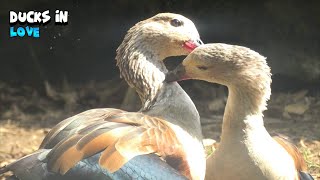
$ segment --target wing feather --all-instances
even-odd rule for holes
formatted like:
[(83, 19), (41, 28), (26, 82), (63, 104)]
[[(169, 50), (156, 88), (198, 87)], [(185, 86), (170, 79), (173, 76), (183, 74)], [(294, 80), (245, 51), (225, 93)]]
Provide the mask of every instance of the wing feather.
[[(115, 172), (131, 159), (136, 156), (145, 154), (154, 153), (160, 155), (164, 160), (166, 156), (175, 157), (183, 157), (179, 159), (185, 160), (181, 145), (178, 140), (171, 126), (171, 124), (159, 118), (137, 113), (119, 112), (110, 116), (105, 116), (102, 119), (86, 123), (82, 128), (77, 130), (77, 133), (73, 134), (56, 145), (48, 155), (48, 168), (52, 171), (64, 174), (77, 163), (83, 159), (91, 156), (102, 151), (99, 161), (100, 165), (111, 172)], [(181, 169), (181, 165), (178, 170), (183, 171), (190, 171), (187, 169)]]
[(94, 109), (83, 112), (79, 114), (66, 119), (57, 124), (54, 128), (50, 130), (48, 134), (46, 135), (39, 148), (42, 149), (49, 149), (53, 148), (56, 144), (63, 140), (63, 139), (73, 135), (73, 134), (77, 132), (78, 129), (82, 129), (82, 128), (84, 124), (102, 120), (116, 114), (126, 112), (124, 111), (119, 109), (109, 108), (104, 108), (100, 109)]
[(273, 136), (273, 139), (281, 145), (290, 155), (293, 159), (295, 164), (295, 166), (298, 171), (302, 171), (306, 172), (307, 171), (307, 167), (303, 156), (300, 152), (298, 148), (291, 142), (290, 141), (289, 139), (282, 135), (276, 135), (278, 136)]
[(123, 134), (128, 132), (132, 128), (127, 126), (118, 127), (113, 129), (98, 129), (86, 135), (81, 135), (77, 134), (66, 140), (62, 143), (57, 145), (48, 155), (48, 166), (49, 170), (63, 174), (64, 174), (77, 163), (81, 160), (85, 158), (93, 155), (103, 150), (113, 143), (117, 141), (117, 139), (123, 135)]

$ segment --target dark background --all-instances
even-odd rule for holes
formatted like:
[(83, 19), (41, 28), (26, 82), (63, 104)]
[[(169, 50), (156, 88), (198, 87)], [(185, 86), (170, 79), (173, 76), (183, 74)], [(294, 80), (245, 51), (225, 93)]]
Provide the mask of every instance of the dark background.
[[(320, 36), (320, 1), (274, 0), (257, 1), (219, 0), (182, 0), (162, 0), (156, 1), (145, 0), (135, 1), (129, 0), (107, 1), (83, 1), (77, 0), (67, 1), (31, 0), (21, 1), (3, 0), (0, 9), (0, 35), (1, 39), (0, 58), (0, 80), (12, 84), (23, 84), (42, 89), (44, 80), (58, 85), (64, 80), (73, 83), (81, 83), (92, 80), (101, 81), (117, 78), (119, 73), (114, 60), (116, 48), (121, 42), (127, 30), (137, 22), (152, 16), (160, 12), (173, 12), (182, 14), (193, 20), (197, 27), (204, 43), (215, 42), (229, 43), (246, 46), (255, 50), (266, 56), (274, 75), (274, 89), (280, 89), (288, 90), (302, 86), (310, 88), (318, 87), (320, 76), (320, 62), (319, 58)], [(41, 12), (49, 9), (52, 20), (50, 24), (40, 27), (40, 39), (26, 37), (9, 38), (9, 10), (20, 11), (36, 10)], [(69, 11), (69, 24), (54, 26), (54, 13), (56, 9)]]

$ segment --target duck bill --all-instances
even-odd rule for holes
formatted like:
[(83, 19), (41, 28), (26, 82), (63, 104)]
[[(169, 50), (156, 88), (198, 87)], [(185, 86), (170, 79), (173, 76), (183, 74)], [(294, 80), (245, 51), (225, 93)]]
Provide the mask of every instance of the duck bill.
[(190, 79), (190, 78), (191, 77), (187, 76), (185, 68), (182, 64), (181, 64), (177, 66), (174, 70), (169, 72), (166, 74), (166, 78), (165, 81), (168, 82), (180, 81)]
[(183, 46), (189, 53), (193, 51), (193, 50), (199, 46), (204, 44), (201, 39), (197, 38), (196, 40), (192, 40), (186, 41), (183, 45)]

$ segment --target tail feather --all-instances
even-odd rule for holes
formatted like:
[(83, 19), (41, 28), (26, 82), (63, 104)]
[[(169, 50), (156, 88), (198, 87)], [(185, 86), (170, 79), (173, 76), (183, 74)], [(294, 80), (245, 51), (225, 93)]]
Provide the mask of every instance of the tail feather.
[(300, 180), (314, 180), (314, 178), (308, 173), (304, 173), (306, 172), (299, 171), (299, 176)]
[(0, 174), (2, 174), (9, 171), (12, 171), (15, 175), (17, 177), (20, 179), (29, 179), (38, 180), (42, 179), (49, 173), (43, 165), (46, 163), (42, 161), (41, 157), (46, 156), (46, 154), (51, 150), (47, 150), (43, 149), (35, 152), (16, 161), (8, 165), (1, 168), (0, 170)]

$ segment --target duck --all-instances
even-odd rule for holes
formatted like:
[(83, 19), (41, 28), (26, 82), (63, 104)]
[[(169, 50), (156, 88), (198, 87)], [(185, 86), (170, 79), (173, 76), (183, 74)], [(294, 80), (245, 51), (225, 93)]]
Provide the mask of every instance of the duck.
[(137, 91), (142, 103), (142, 108), (137, 112), (128, 112), (120, 109), (108, 108), (92, 109), (66, 119), (57, 124), (46, 136), (40, 146), (39, 150), (4, 167), (0, 168), (0, 174), (11, 170), (17, 178), (22, 180), (53, 179), (178, 179), (204, 179), (205, 173), (205, 154), (202, 143), (202, 135), (199, 114), (191, 99), (177, 83), (165, 83), (165, 75), (168, 71), (165, 66), (163, 60), (168, 57), (186, 55), (202, 43), (198, 32), (193, 22), (189, 19), (181, 15), (172, 13), (161, 13), (139, 22), (129, 29), (117, 50), (116, 61), (119, 68), (121, 77), (125, 79), (129, 85)]
[(228, 89), (228, 97), (223, 118), (221, 138), (220, 143), (214, 153), (207, 158), (205, 179), (210, 180), (216, 180), (235, 179), (240, 180), (255, 179), (259, 179), (308, 180), (313, 179), (311, 175), (307, 173), (307, 168), (302, 155), (299, 151), (292, 143), (282, 136), (278, 136), (272, 137), (267, 131), (264, 125), (263, 116), (263, 111), (267, 109), (267, 103), (271, 94), (271, 71), (264, 56), (248, 48), (241, 46), (218, 43), (210, 43), (198, 47), (184, 59), (182, 63), (174, 70), (168, 73), (166, 79), (169, 82), (174, 82), (179, 80), (192, 79), (201, 80), (226, 86)]

